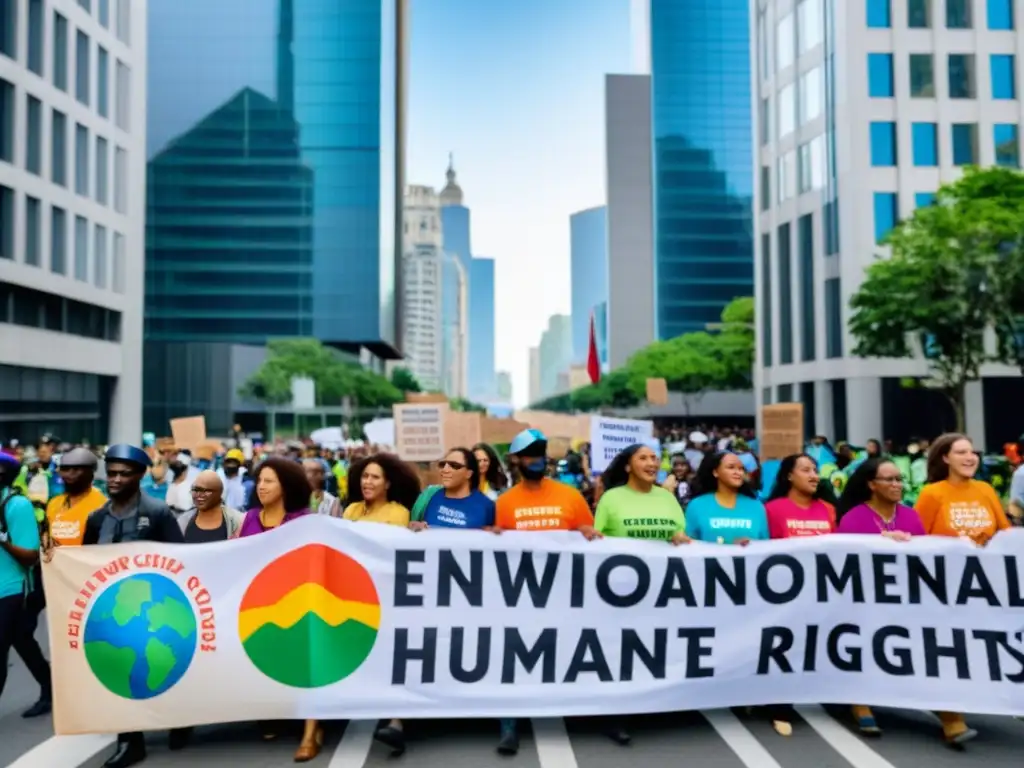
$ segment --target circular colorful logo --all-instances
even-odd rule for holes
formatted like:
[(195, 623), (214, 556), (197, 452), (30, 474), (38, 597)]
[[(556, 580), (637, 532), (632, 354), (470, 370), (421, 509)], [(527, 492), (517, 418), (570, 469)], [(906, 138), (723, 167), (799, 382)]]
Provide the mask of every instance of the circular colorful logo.
[(197, 625), (192, 606), (182, 589), (173, 580), (159, 573), (138, 573), (114, 583), (98, 595), (85, 623), (84, 642), (85, 657), (94, 675), (110, 692), (127, 699), (148, 699), (162, 694), (179, 682), (191, 664), (197, 645)]
[(378, 595), (370, 575), (358, 562), (336, 550), (320, 544), (309, 544), (290, 552), (271, 562), (257, 575), (244, 594), (239, 611), (239, 633), (246, 655), (263, 674), (280, 683), (297, 688), (316, 688), (333, 684), (351, 675), (370, 656), (380, 624), (380, 605)]

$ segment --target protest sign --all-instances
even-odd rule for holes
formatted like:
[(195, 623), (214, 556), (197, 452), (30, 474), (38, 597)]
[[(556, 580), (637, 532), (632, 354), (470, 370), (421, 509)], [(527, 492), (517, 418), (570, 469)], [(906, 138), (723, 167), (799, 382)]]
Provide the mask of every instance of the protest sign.
[(528, 424), (507, 418), (497, 418), (482, 416), (481, 423), (482, 442), (494, 445), (507, 445), (522, 431), (528, 428)]
[(663, 378), (648, 378), (646, 381), (646, 399), (649, 404), (661, 406), (668, 405), (669, 401), (669, 394), (666, 380)]
[(206, 441), (207, 437), (205, 415), (172, 419), (170, 423), (174, 444), (177, 449), (185, 449), (193, 451)]
[(446, 450), (444, 428), (448, 410), (447, 404), (395, 404), (393, 408), (396, 452), (404, 460), (414, 462), (427, 462), (437, 460), (443, 457)]
[(589, 437), (590, 431), (590, 415), (574, 415), (543, 411), (524, 410), (517, 412), (515, 416), (517, 420), (527, 423), (530, 427), (540, 430), (548, 438), (560, 437), (569, 439)]
[(802, 403), (784, 403), (762, 406), (762, 422), (759, 446), (761, 460), (782, 459), (789, 455), (802, 452), (804, 445), (804, 412)]
[(590, 429), (591, 435), (591, 468), (593, 472), (604, 472), (614, 457), (624, 449), (634, 444), (641, 443), (650, 445), (657, 444), (653, 436), (653, 422), (600, 416), (593, 416)]
[(311, 515), (263, 535), (201, 546), (145, 543), (59, 548), (44, 569), (55, 693), (55, 729), (58, 734), (154, 730), (212, 722), (318, 718), (513, 717), (606, 715), (770, 704), (866, 701), (877, 706), (1024, 715), (1024, 643), (1020, 638), (1024, 585), (1017, 557), (1022, 541), (1018, 531), (999, 534), (984, 550), (955, 539), (922, 537), (903, 544), (877, 536), (826, 536), (752, 543), (745, 548), (699, 543), (673, 547), (666, 543), (624, 539), (585, 540), (574, 532), (492, 534), (441, 529), (422, 532)]
[(445, 451), (457, 447), (471, 448), (481, 441), (482, 431), (481, 414), (477, 412), (462, 412), (448, 411), (445, 422)]

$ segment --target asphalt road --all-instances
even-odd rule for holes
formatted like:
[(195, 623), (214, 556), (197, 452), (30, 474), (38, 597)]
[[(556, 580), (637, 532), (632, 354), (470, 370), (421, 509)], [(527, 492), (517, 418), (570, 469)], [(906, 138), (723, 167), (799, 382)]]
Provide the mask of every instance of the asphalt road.
[[(499, 734), (497, 721), (426, 720), (408, 724), (409, 746), (405, 756), (397, 759), (370, 738), (375, 722), (328, 723), (326, 742), (319, 759), (307, 765), (325, 768), (392, 768), (405, 764), (415, 768), (625, 768), (665, 768), (682, 765), (691, 768), (1020, 768), (1024, 751), (1024, 722), (1011, 718), (972, 716), (968, 722), (981, 733), (964, 751), (954, 751), (942, 744), (937, 720), (929, 713), (901, 710), (875, 710), (885, 736), (868, 741), (852, 732), (846, 708), (800, 707), (792, 737), (779, 737), (761, 714), (724, 710), (629, 717), (625, 722), (634, 739), (629, 747), (619, 747), (608, 739), (600, 719), (535, 720), (521, 724), (521, 749), (518, 757), (502, 758), (493, 751)], [(19, 714), (35, 700), (38, 691), (18, 657), (12, 653), (10, 676), (0, 703), (0, 764), (12, 768), (99, 768), (110, 752), (113, 736), (53, 737), (50, 719), (23, 720)], [(291, 765), (299, 733), (266, 744), (253, 725), (234, 724), (199, 728), (187, 750), (170, 753), (164, 733), (148, 734), (148, 768), (223, 768), (232, 764), (251, 768), (280, 768)]]

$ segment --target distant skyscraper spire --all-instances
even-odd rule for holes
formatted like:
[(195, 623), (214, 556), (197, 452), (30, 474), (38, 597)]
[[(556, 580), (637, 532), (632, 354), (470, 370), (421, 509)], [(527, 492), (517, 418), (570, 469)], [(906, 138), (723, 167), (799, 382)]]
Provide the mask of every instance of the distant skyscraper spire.
[(463, 204), (463, 192), (456, 179), (456, 172), (454, 168), (453, 152), (449, 152), (449, 162), (446, 174), (446, 184), (440, 193), (439, 197), (442, 206)]
[(292, 47), (294, 42), (294, 0), (279, 0), (277, 55), (277, 101), (280, 107), (289, 112), (294, 112), (295, 65)]

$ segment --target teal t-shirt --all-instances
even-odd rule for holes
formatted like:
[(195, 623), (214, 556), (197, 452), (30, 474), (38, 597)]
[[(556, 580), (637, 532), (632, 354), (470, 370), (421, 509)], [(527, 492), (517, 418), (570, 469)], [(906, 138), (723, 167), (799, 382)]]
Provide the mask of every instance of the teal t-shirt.
[(602, 494), (595, 515), (595, 529), (606, 536), (640, 539), (670, 541), (674, 534), (685, 530), (685, 519), (680, 505), (671, 492), (656, 486), (646, 493), (637, 491), (627, 486), (620, 486)]
[[(21, 495), (14, 495), (6, 502), (5, 513), (10, 543), (23, 548), (38, 550), (40, 546), (40, 537), (34, 509), (30, 501)], [(0, 549), (0, 598), (21, 594), (25, 591), (28, 571), (21, 565), (5, 550)], [(1, 491), (0, 501), (8, 496), (10, 491)]]
[(717, 501), (714, 493), (697, 496), (689, 502), (686, 512), (686, 533), (690, 538), (706, 542), (731, 544), (738, 539), (762, 540), (770, 538), (764, 505), (759, 501), (743, 495), (738, 495), (735, 507), (730, 509), (721, 506)]

